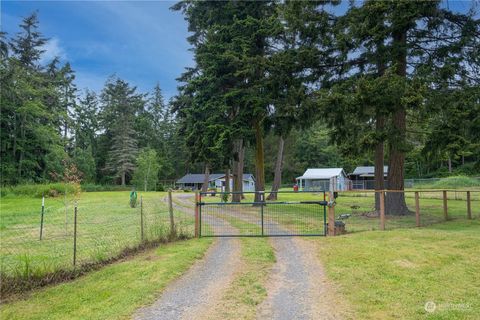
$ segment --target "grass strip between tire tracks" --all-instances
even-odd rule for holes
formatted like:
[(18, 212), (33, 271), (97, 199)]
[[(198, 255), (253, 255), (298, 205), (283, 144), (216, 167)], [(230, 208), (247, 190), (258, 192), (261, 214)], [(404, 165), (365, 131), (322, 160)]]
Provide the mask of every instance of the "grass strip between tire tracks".
[[(267, 292), (265, 287), (271, 268), (275, 262), (275, 256), (274, 251), (267, 238), (251, 237), (245, 237), (240, 239), (242, 248), (242, 264), (240, 272), (227, 290), (223, 300), (223, 304), (213, 311), (210, 319), (256, 319), (257, 306), (266, 298)], [(230, 216), (222, 217), (229, 222), (232, 226), (242, 230), (254, 228), (258, 226)]]

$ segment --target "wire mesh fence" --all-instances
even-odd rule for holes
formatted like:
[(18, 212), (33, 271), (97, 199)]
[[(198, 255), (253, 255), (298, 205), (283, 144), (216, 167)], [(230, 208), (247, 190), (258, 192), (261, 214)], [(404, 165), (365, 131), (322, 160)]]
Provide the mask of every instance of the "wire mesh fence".
[[(314, 200), (299, 200), (302, 196), (297, 195), (297, 201), (265, 201), (265, 192), (244, 192), (243, 194), (246, 198), (244, 202), (233, 202), (225, 201), (232, 197), (233, 192), (221, 192), (214, 195), (223, 200), (219, 202), (211, 199), (212, 193), (200, 193), (201, 197), (199, 202), (200, 228), (200, 236), (207, 236), (303, 236), (326, 235), (326, 214), (324, 196), (323, 191), (321, 197)], [(277, 192), (277, 197), (283, 196), (292, 192)], [(256, 193), (260, 196), (260, 201), (253, 200)], [(234, 225), (232, 228), (232, 220)]]
[(23, 280), (51, 277), (56, 273), (64, 273), (89, 265), (107, 262), (122, 256), (129, 252), (150, 244), (169, 241), (174, 239), (192, 237), (194, 232), (194, 216), (175, 209), (170, 210), (165, 202), (167, 194), (149, 193), (139, 197), (136, 207), (131, 208), (126, 194), (117, 192), (93, 197), (88, 194), (82, 194), (79, 199), (53, 198), (46, 198), (43, 209), (43, 224), (41, 199), (37, 199), (39, 206), (26, 209), (18, 208), (7, 210), (12, 213), (2, 213), (0, 233), (0, 258), (2, 285), (2, 292), (9, 289), (4, 287), (13, 283), (12, 279)]
[[(438, 190), (417, 190), (404, 192), (390, 191), (384, 191), (385, 221), (385, 229), (389, 229), (421, 227), (456, 219), (468, 219), (468, 204), (470, 203), (471, 219), (480, 218), (480, 191)], [(358, 192), (348, 191), (350, 192), (340, 192), (335, 205), (335, 218), (344, 222), (349, 232), (373, 230), (381, 229), (380, 202), (380, 192)], [(402, 203), (402, 198), (407, 207), (392, 204), (392, 202)], [(445, 216), (445, 203), (447, 213)]]
[[(396, 191), (384, 191), (384, 220), (382, 224), (380, 205), (380, 193), (366, 190), (338, 192), (334, 207), (334, 216), (335, 225), (344, 226), (347, 232), (367, 231), (372, 230), (423, 227), (451, 220), (472, 218), (476, 219), (480, 218), (480, 190), (463, 191), (457, 190), (432, 190), (420, 189), (400, 192)], [(244, 200), (240, 203), (230, 203), (230, 196), (223, 200), (224, 193), (211, 194), (207, 193), (202, 195), (200, 204), (201, 236), (207, 236), (223, 235), (227, 236), (240, 235), (250, 235), (250, 236), (323, 234), (324, 230), (323, 222), (323, 208), (317, 205), (313, 205), (307, 202), (320, 202), (324, 200), (324, 191), (315, 192), (277, 192), (277, 201), (254, 202), (254, 193), (244, 193)], [(231, 228), (231, 221), (236, 222), (236, 228)], [(406, 203), (403, 207), (397, 203)]]

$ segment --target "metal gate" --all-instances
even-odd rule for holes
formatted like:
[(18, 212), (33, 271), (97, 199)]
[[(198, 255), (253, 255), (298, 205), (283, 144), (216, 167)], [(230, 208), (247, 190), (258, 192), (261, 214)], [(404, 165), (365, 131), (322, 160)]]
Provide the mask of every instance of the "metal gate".
[[(279, 200), (285, 199), (290, 201), (265, 201), (265, 192), (241, 192), (245, 198), (240, 202), (231, 202), (231, 197), (235, 192), (202, 192), (197, 195), (196, 206), (196, 220), (198, 236), (209, 237), (222, 237), (245, 236), (255, 237), (268, 236), (325, 236), (327, 232), (325, 191), (293, 192), (284, 191), (276, 193)], [(293, 201), (293, 199), (305, 198), (305, 194), (311, 194), (308, 200)], [(255, 193), (260, 194), (256, 197), (261, 201), (254, 201)]]

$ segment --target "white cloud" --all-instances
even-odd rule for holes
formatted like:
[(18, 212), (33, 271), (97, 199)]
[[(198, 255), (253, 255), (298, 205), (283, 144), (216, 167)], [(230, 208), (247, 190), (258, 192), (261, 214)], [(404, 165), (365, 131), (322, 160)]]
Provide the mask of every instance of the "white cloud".
[(61, 47), (60, 42), (58, 38), (52, 37), (54, 38), (49, 39), (49, 41), (43, 45), (42, 49), (46, 51), (42, 54), (40, 61), (41, 64), (46, 64), (50, 62), (56, 57), (63, 61), (67, 60), (67, 55), (64, 49)]
[(75, 82), (79, 90), (83, 90), (87, 88), (91, 90), (95, 91), (98, 93), (101, 91), (107, 78), (107, 77), (102, 74), (98, 74), (86, 71), (76, 71), (75, 74)]

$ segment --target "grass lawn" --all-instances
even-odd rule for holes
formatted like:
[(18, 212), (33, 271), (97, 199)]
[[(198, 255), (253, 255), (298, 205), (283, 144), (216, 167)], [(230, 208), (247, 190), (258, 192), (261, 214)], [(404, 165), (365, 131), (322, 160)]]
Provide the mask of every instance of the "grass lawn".
[[(321, 247), (320, 256), (324, 263), (329, 277), (339, 285), (341, 291), (348, 299), (359, 319), (478, 319), (480, 312), (480, 220), (452, 221), (419, 229), (404, 229), (356, 233), (340, 237), (317, 239), (312, 241), (320, 241)], [(426, 312), (424, 306), (429, 301), (436, 303), (436, 310), (431, 313)]]
[(165, 286), (184, 272), (198, 259), (202, 258), (213, 239), (203, 238), (183, 241), (162, 245), (158, 248), (149, 250), (125, 261), (110, 265), (70, 282), (32, 292), (25, 299), (1, 305), (0, 310), (0, 318), (5, 319), (123, 319), (130, 318), (135, 310), (154, 301)]
[[(213, 319), (256, 319), (256, 313), (257, 307), (267, 296), (265, 285), (271, 268), (275, 262), (275, 256), (274, 251), (267, 238), (249, 238), (245, 237), (240, 239), (242, 247), (242, 262), (241, 273), (234, 279), (223, 298), (223, 304), (219, 306), (214, 312)], [(233, 226), (241, 230), (249, 230), (255, 228), (259, 228), (258, 225), (253, 225), (237, 218), (226, 216), (225, 219)]]
[[(0, 262), (3, 275), (25, 278), (42, 275), (50, 272), (72, 269), (73, 249), (74, 211), (73, 207), (74, 199), (70, 198), (65, 202), (63, 197), (45, 198), (45, 208), (43, 234), (43, 240), (39, 241), (41, 210), (41, 199), (9, 195), (1, 198), (0, 209), (0, 239), (2, 243), (0, 250)], [(136, 209), (129, 206), (129, 192), (116, 191), (118, 192), (84, 192), (76, 200), (78, 204), (77, 225), (77, 265), (90, 262), (98, 262), (116, 256), (126, 248), (138, 246), (141, 242), (141, 210), (139, 204)], [(155, 192), (139, 193), (139, 199), (143, 195), (143, 214), (144, 240), (160, 239), (167, 236), (170, 230), (168, 209), (163, 200), (167, 193)], [(177, 226), (185, 233), (189, 234), (193, 232), (193, 219), (182, 212), (175, 212)]]

